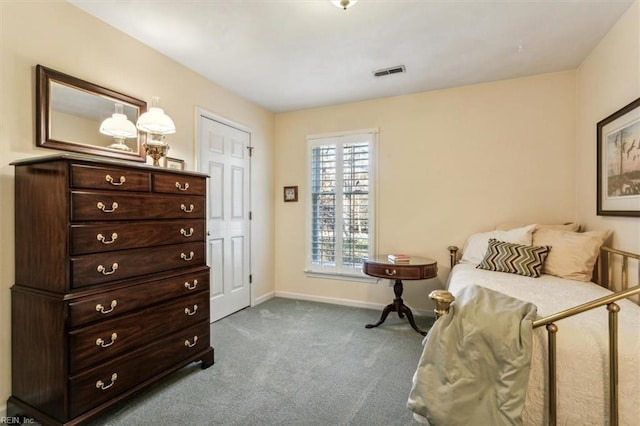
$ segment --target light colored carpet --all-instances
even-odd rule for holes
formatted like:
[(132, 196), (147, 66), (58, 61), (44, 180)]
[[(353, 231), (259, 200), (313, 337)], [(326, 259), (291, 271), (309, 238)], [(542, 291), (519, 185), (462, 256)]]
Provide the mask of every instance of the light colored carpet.
[[(422, 336), (411, 329), (407, 321), (392, 313), (383, 325), (374, 329), (365, 329), (365, 324), (377, 321), (380, 311), (311, 302), (275, 298), (255, 307), (246, 309), (212, 324), (212, 345), (215, 349), (215, 364), (207, 370), (201, 370), (199, 362), (189, 365), (130, 400), (112, 409), (90, 424), (94, 426), (111, 425), (318, 425), (417, 425), (406, 405), (412, 377), (422, 350)], [(417, 325), (426, 331), (432, 325), (433, 318), (416, 317)]]

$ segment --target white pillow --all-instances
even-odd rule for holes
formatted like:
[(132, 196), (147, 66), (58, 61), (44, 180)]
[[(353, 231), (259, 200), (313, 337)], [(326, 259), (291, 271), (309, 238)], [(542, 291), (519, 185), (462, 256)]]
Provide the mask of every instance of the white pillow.
[(527, 226), (506, 231), (496, 230), (483, 233), (474, 234), (470, 236), (465, 245), (460, 263), (466, 263), (479, 264), (483, 259), (487, 251), (489, 239), (493, 238), (499, 241), (530, 246), (532, 243), (532, 234), (537, 225), (533, 224)]

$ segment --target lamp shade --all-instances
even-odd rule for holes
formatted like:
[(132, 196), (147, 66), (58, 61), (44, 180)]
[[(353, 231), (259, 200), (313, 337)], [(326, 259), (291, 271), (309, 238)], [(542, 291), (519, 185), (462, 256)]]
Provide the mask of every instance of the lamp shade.
[(104, 120), (101, 124), (99, 130), (100, 133), (116, 138), (122, 139), (127, 138), (132, 138), (137, 136), (137, 131), (135, 126), (127, 117), (123, 112), (123, 104), (115, 104), (115, 112), (111, 117)]
[(152, 135), (152, 140), (158, 140), (158, 135), (162, 136), (163, 135), (172, 134), (176, 132), (176, 128), (172, 119), (164, 113), (164, 111), (160, 106), (160, 101), (159, 97), (153, 95), (151, 106), (148, 111), (141, 115), (138, 119), (136, 124), (137, 128)]
[(137, 121), (137, 128), (145, 132), (165, 135), (175, 133), (176, 129), (174, 122), (169, 116), (165, 114), (162, 108), (156, 107), (151, 107), (148, 111), (141, 115)]

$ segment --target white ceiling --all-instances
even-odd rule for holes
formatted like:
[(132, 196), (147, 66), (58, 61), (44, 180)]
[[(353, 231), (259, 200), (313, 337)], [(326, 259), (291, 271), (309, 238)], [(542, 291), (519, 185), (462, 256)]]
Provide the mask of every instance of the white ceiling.
[[(405, 94), (577, 68), (588, 54), (628, 8), (634, 0), (362, 0), (346, 11), (337, 8), (328, 0), (67, 0), (73, 4), (168, 56), (225, 88), (274, 112), (282, 112)], [(398, 65), (406, 66), (407, 73), (375, 78), (372, 71)]]

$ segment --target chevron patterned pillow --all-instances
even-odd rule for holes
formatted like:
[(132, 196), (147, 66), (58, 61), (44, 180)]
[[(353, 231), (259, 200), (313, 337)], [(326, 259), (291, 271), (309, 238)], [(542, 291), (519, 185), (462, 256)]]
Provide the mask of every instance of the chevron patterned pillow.
[(552, 246), (530, 246), (504, 242), (493, 239), (489, 239), (488, 249), (484, 258), (477, 268), (486, 270), (510, 273), (536, 278), (541, 276), (542, 266)]

